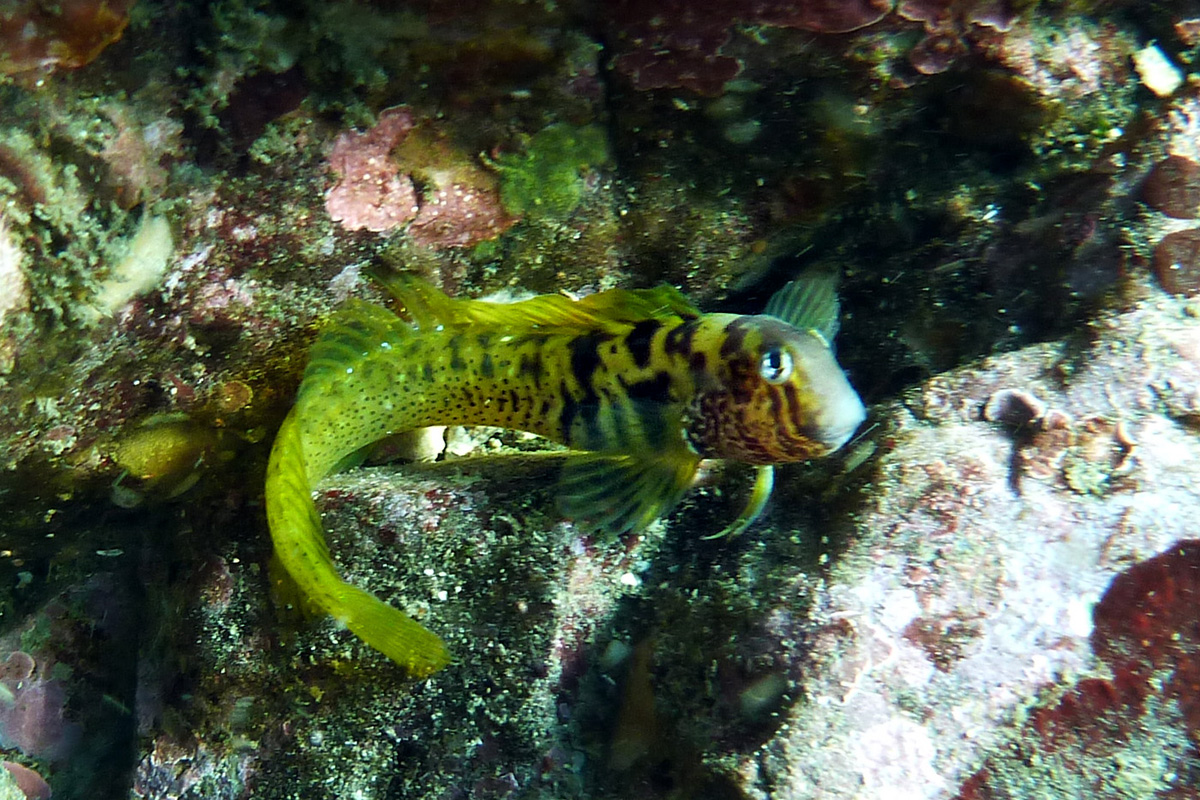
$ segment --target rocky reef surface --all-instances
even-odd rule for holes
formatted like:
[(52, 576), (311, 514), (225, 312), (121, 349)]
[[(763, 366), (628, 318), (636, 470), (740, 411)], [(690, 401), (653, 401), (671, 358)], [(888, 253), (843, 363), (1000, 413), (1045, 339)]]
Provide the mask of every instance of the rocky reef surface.
[[(147, 0), (12, 1), (0, 17), (0, 797), (303, 798), (1166, 798), (1200, 798), (1200, 227), (1200, 13), (1189, 3), (967, 0), (646, 0), (642, 2)], [(342, 571), (446, 638), (455, 663), (418, 683), (328, 619), (300, 619), (274, 597), (261, 485), (273, 433), (290, 406), (313, 334), (345, 298), (384, 299), (366, 275), (378, 263), (414, 271), (452, 294), (472, 297), (675, 284), (709, 311), (758, 312), (774, 290), (811, 266), (840, 272), (843, 316), (838, 356), (872, 411), (860, 435), (825, 463), (784, 467), (765, 518), (736, 540), (710, 540), (740, 509), (751, 475), (734, 464), (716, 468), (670, 518), (615, 542), (586, 536), (556, 514), (553, 485), (561, 455), (517, 432), (450, 430), (425, 442), (432, 464), (388, 459), (334, 476), (317, 491), (329, 543)]]

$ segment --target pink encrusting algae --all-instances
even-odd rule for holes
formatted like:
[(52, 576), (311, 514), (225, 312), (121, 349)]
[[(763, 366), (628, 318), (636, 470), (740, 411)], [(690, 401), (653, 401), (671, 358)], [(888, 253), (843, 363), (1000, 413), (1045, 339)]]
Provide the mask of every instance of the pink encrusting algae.
[[(498, 236), (516, 222), (500, 205), (496, 178), (418, 123), (409, 109), (398, 107), (383, 110), (374, 126), (365, 132), (346, 131), (337, 138), (329, 157), (329, 164), (339, 180), (326, 196), (325, 205), (330, 217), (347, 229), (382, 233), (406, 227), (412, 240), (433, 248), (466, 247)], [(422, 188), (418, 192), (413, 174), (420, 175)], [(420, 142), (404, 141), (412, 136)]]

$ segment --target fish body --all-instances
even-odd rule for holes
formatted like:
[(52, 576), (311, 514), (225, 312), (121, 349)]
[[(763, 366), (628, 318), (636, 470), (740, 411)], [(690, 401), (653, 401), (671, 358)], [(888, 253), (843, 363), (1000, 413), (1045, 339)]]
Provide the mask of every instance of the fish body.
[(866, 413), (826, 343), (836, 326), (836, 301), (828, 288), (777, 304), (776, 315), (702, 314), (674, 289), (610, 290), (577, 301), (551, 294), (512, 304), (450, 299), (427, 284), (395, 276), (387, 281), (406, 318), (374, 305), (352, 301), (317, 339), (294, 407), (278, 433), (268, 469), (266, 507), (277, 556), (306, 599), (419, 677), (448, 664), (449, 656), (440, 639), (397, 610), (341, 580), (328, 552), (311, 494), (312, 487), (355, 452), (389, 435), (429, 425), (488, 425), (531, 432), (581, 452), (568, 458), (560, 483), (560, 506), (577, 523), (612, 534), (641, 528), (671, 509), (691, 484), (703, 458), (737, 459), (761, 467), (755, 499), (733, 528), (749, 525), (770, 492), (770, 464), (821, 457), (843, 445)]

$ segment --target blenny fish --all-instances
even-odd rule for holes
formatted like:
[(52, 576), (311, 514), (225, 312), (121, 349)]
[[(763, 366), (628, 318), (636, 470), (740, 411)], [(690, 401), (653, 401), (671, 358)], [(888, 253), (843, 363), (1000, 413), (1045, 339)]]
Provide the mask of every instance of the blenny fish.
[(792, 282), (773, 297), (762, 315), (703, 314), (675, 288), (603, 291), (578, 300), (549, 294), (510, 304), (450, 298), (423, 281), (392, 274), (381, 279), (396, 299), (401, 316), (374, 304), (350, 300), (315, 341), (295, 404), (278, 432), (269, 463), (265, 495), (268, 520), (277, 558), (309, 605), (334, 616), (360, 638), (420, 678), (445, 666), (451, 658), (440, 638), (398, 610), (341, 579), (327, 547), (312, 496), (313, 487), (354, 453), (389, 435), (431, 425), (494, 426), (530, 432), (571, 447), (559, 483), (560, 511), (584, 528), (614, 534), (640, 529), (671, 510), (693, 483), (703, 459), (731, 459), (758, 466), (758, 476), (747, 509), (723, 533), (737, 533), (758, 517), (772, 488), (773, 464), (818, 458), (841, 448), (865, 418), (864, 407), (829, 347), (839, 321), (834, 275), (818, 275)]

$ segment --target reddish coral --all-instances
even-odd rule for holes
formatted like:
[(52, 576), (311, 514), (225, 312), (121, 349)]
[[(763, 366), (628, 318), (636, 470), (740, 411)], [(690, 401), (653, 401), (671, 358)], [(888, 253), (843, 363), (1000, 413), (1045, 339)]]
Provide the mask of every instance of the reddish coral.
[(1041, 740), (1043, 747), (1048, 751), (1055, 751), (1074, 746), (1092, 747), (1114, 734), (1120, 735), (1118, 722), (1110, 713), (1131, 702), (1138, 702), (1140, 698), (1126, 695), (1127, 686), (1121, 686), (1107, 679), (1091, 678), (1080, 681), (1054, 705), (1037, 709), (1030, 717), (1030, 724)]
[(773, 26), (795, 28), (824, 33), (848, 33), (871, 25), (883, 19), (892, 8), (891, 0), (762, 0), (754, 5), (754, 10), (750, 17), (754, 21)]
[[(1142, 186), (1142, 199), (1152, 208), (1174, 219), (1195, 219), (1200, 217), (1200, 166), (1190, 159), (1176, 155), (1170, 155), (1156, 164)], [(1160, 285), (1167, 291), (1177, 295), (1194, 296), (1200, 293), (1200, 229), (1190, 228), (1169, 233), (1158, 243), (1154, 251), (1153, 266)]]
[(640, 90), (667, 88), (685, 88), (703, 96), (718, 96), (723, 93), (725, 84), (737, 76), (742, 67), (736, 58), (690, 48), (675, 48), (671, 43), (672, 35), (663, 39), (658, 47), (642, 49), (620, 56), (616, 62), (617, 70), (628, 77), (633, 86)]
[(417, 216), (407, 232), (416, 241), (429, 247), (465, 247), (497, 236), (517, 221), (505, 213), (495, 192), (489, 192), (467, 185), (451, 184), (445, 187), (438, 186), (424, 196)]
[(943, 72), (969, 51), (968, 36), (979, 36), (982, 29), (1006, 33), (1015, 21), (1016, 15), (1003, 0), (985, 0), (978, 2), (951, 0), (900, 0), (896, 8), (897, 16), (923, 25), (927, 36), (909, 53), (909, 60), (917, 71), (927, 75)]
[(682, 0), (660, 0), (656, 2), (619, 0), (608, 5), (606, 11), (621, 55), (615, 61), (616, 70), (627, 77), (636, 89), (685, 88), (705, 96), (717, 96), (723, 93), (725, 84), (739, 73), (742, 67), (739, 60), (720, 51), (730, 40), (732, 27), (738, 23), (797, 28), (821, 33), (844, 33), (870, 26), (883, 18), (891, 8), (891, 0), (762, 0), (750, 3), (721, 0), (699, 3)]
[(0, 761), (0, 766), (7, 770), (13, 778), (18, 788), (28, 800), (47, 800), (52, 794), (50, 785), (35, 771), (22, 765), (9, 761)]
[[(11, 698), (11, 702), (0, 702), (0, 746), (18, 748), (27, 755), (38, 758), (57, 759), (69, 754), (80, 734), (78, 726), (64, 719), (67, 698), (64, 683), (55, 679), (47, 679), (34, 671), (34, 660), (27, 654), (19, 651), (11, 654), (5, 662), (4, 671), (5, 677), (0, 680), (0, 685)], [(25, 677), (15, 679), (8, 675)]]
[(433, 248), (469, 246), (499, 236), (516, 222), (517, 218), (506, 213), (501, 204), (497, 177), (494, 172), (484, 169), (476, 159), (467, 155), (440, 129), (427, 122), (418, 126), (392, 151), (392, 157), (402, 171), (411, 175), (421, 188), (418, 214), (408, 229), (408, 234), (419, 243)]
[(350, 132), (340, 135), (330, 155), (330, 165), (342, 178), (325, 199), (329, 215), (349, 230), (390, 231), (412, 222), (407, 231), (414, 241), (432, 248), (466, 247), (498, 236), (518, 221), (502, 209), (495, 176), (450, 146), (446, 138), (425, 124), (418, 125), (408, 110), (399, 106), (382, 112), (375, 127), (364, 133)]
[(1200, 166), (1190, 159), (1175, 155), (1171, 155), (1159, 162), (1150, 173), (1142, 187), (1142, 197), (1148, 205), (1170, 217), (1181, 219), (1193, 219), (1200, 213)]
[(821, 34), (848, 34), (890, 20), (891, 26), (905, 28), (917, 22), (924, 30), (924, 38), (909, 52), (909, 60), (918, 73), (931, 74), (943, 72), (978, 44), (993, 43), (1012, 29), (1018, 16), (1008, 0), (854, 0), (758, 0), (749, 3), (730, 0), (696, 3), (677, 0), (642, 1), (622, 0), (608, 5), (607, 13), (619, 54), (614, 67), (638, 89), (684, 88), (709, 97), (722, 94), (726, 83), (740, 72), (742, 63), (724, 51), (736, 25), (757, 25), (799, 29)]
[(1150, 692), (1159, 681), (1159, 671), (1167, 675), (1161, 682), (1162, 694), (1177, 701), (1193, 734), (1200, 732), (1200, 569), (1200, 539), (1181, 542), (1166, 552), (1132, 567), (1115, 579), (1095, 610), (1092, 643), (1098, 656), (1112, 666), (1114, 674), (1137, 684), (1142, 692)]
[(350, 230), (364, 229), (376, 232), (383, 232), (399, 227), (415, 217), (418, 209), (415, 188), (409, 176), (400, 174), (397, 167), (390, 159), (389, 152), (413, 127), (412, 115), (405, 108), (393, 108), (382, 111), (375, 126), (364, 133), (350, 131), (339, 136), (330, 155), (330, 166), (341, 178), (326, 197), (326, 208), (331, 217)]
[(639, 90), (681, 87), (709, 97), (722, 94), (725, 83), (737, 75), (742, 67), (736, 59), (719, 53), (720, 48), (730, 40), (729, 28), (735, 19), (736, 5), (718, 2), (700, 4), (679, 0), (673, 0), (652, 4), (630, 0), (618, 0), (607, 10), (617, 31), (618, 48), (624, 52), (616, 59), (615, 68)]
[[(1186, 540), (1118, 575), (1095, 608), (1092, 644), (1096, 655), (1110, 668), (1113, 678), (1087, 678), (1076, 683), (1056, 703), (1033, 710), (1026, 730), (1041, 755), (1025, 753), (1025, 760), (1041, 760), (1043, 754), (1065, 754), (1065, 763), (1079, 765), (1081, 780), (1100, 782), (1100, 777), (1087, 774), (1081, 760), (1090, 757), (1117, 764), (1114, 754), (1139, 732), (1153, 726), (1146, 717), (1153, 698), (1158, 708), (1166, 701), (1177, 707), (1192, 744), (1189, 759), (1200, 756), (1194, 749), (1200, 729), (1200, 579), (1200, 540)], [(998, 764), (993, 762), (963, 782), (958, 798), (968, 800), (1010, 796), (994, 785)], [(1179, 796), (1178, 786), (1157, 797)]]
[(129, 12), (136, 0), (61, 0), (55, 3), (48, 3), (37, 0), (23, 0), (15, 5), (8, 3), (0, 15), (0, 74), (14, 76), (45, 74), (57, 68), (78, 68), (91, 62), (108, 46), (120, 38), (129, 20)]

